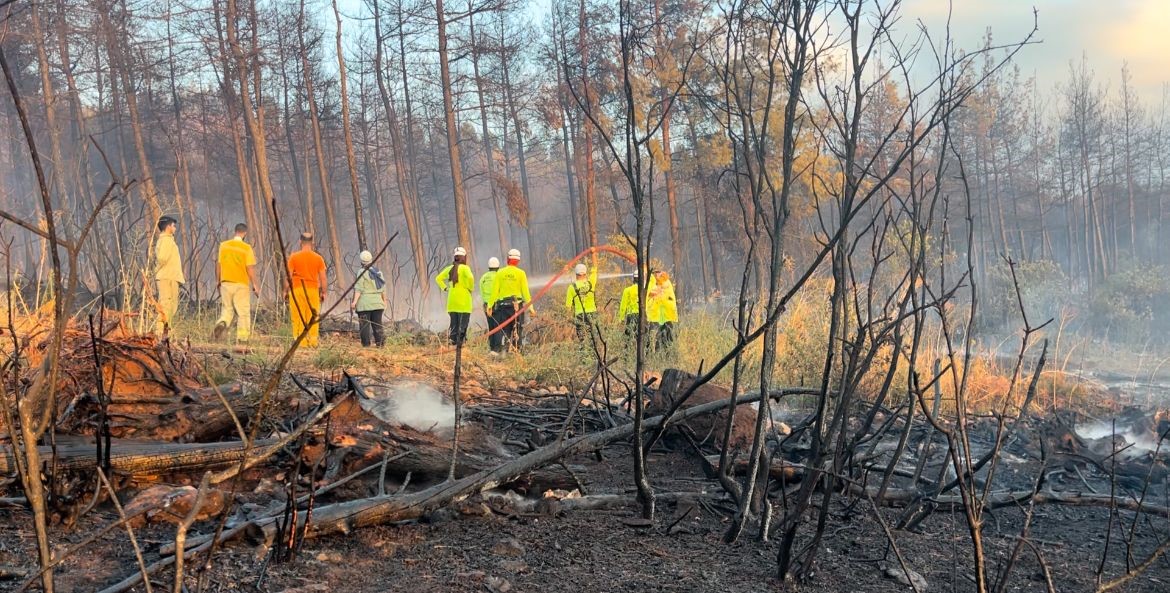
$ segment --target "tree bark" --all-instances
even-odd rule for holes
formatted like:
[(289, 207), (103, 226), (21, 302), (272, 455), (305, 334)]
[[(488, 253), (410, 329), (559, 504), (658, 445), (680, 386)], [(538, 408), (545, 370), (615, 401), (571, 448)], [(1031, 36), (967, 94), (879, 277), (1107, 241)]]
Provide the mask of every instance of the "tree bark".
[[(343, 133), (354, 209), (354, 218), (360, 250), (365, 250), (368, 246), (359, 186), (356, 161), (356, 156), (352, 138), (347, 83), (347, 71), (343, 54), (342, 39), (342, 23), (336, 0), (331, 0), (336, 24), (335, 34), (336, 50), (339, 73)], [(338, 277), (341, 278), (341, 260), (337, 260)]]
[[(392, 162), (403, 211), (404, 222), (407, 228), (417, 285), (421, 288), (421, 301), (425, 303), (430, 286), (423, 232), (421, 226), (421, 214), (417, 199), (416, 185), (405, 161), (413, 149), (405, 146), (403, 140), (397, 111), (389, 91), (383, 66), (383, 39), (381, 25), (380, 1), (375, 0), (373, 4), (375, 35), (375, 50), (374, 63), (375, 77), (383, 107), (387, 117), (388, 130), (391, 138)], [(421, 308), (416, 313), (421, 314)]]
[(334, 201), (328, 171), (325, 164), (325, 152), (322, 138), (318, 107), (315, 96), (312, 67), (308, 58), (308, 51), (304, 36), (305, 22), (304, 0), (299, 1), (298, 38), (305, 88), (313, 135), (318, 174), (330, 240), (330, 249), (335, 266), (341, 266), (343, 262), (334, 209)]
[(468, 261), (473, 261), (472, 253), (474, 249), (470, 216), (470, 208), (464, 183), (459, 144), (459, 134), (457, 126), (448, 53), (447, 17), (445, 13), (443, 0), (436, 0), (437, 36), (446, 137), (450, 167), (458, 242), (468, 251)]
[(532, 253), (535, 248), (535, 243), (531, 226), (531, 206), (525, 144), (523, 130), (514, 94), (515, 90), (511, 80), (511, 72), (512, 64), (510, 58), (511, 48), (505, 45), (505, 30), (503, 17), (501, 17), (500, 26), (500, 61), (503, 83), (503, 92), (506, 112), (505, 119), (510, 117), (512, 122), (512, 129), (517, 150), (517, 159), (524, 209), (524, 218), (516, 222), (524, 227), (526, 242), (527, 252)]
[(473, 4), (469, 0), (469, 9), (468, 21), (471, 49), (472, 64), (480, 115), (482, 149), (484, 153), (489, 187), (495, 214), (499, 243), (500, 253), (504, 254), (508, 250), (509, 236), (505, 219), (504, 209), (501, 204), (496, 178), (494, 153), (489, 133), (486, 99), (483, 78), (480, 71), (480, 55), (482, 51), (478, 44), (475, 25)]
[(45, 46), (46, 41), (42, 31), (40, 15), (41, 11), (40, 2), (32, 2), (30, 13), (42, 90), (42, 99), (45, 111), (45, 122), (50, 142), (50, 155), (53, 161), (52, 178), (53, 189), (57, 193), (60, 207), (67, 211), (72, 203), (65, 184), (65, 164), (57, 119), (56, 93), (53, 85), (47, 53)]
[(127, 50), (129, 34), (126, 21), (130, 17), (126, 7), (125, 0), (121, 0), (122, 6), (123, 22), (115, 28), (113, 22), (112, 5), (107, 5), (107, 10), (102, 10), (102, 18), (105, 22), (112, 69), (117, 70), (117, 76), (121, 79), (122, 93), (129, 114), (134, 144), (143, 178), (142, 182), (144, 198), (155, 222), (162, 216), (162, 208), (159, 200), (151, 166), (146, 150), (145, 141), (137, 101), (137, 92), (131, 77)]
[[(599, 246), (598, 223), (598, 210), (596, 200), (596, 186), (592, 130), (589, 125), (581, 125), (582, 145), (581, 147), (584, 173), (584, 197), (586, 209), (585, 234), (588, 246)], [(595, 105), (589, 85), (589, 73), (590, 57), (587, 39), (588, 22), (586, 8), (586, 0), (579, 0), (578, 27), (578, 49), (580, 58), (581, 80), (584, 101), (587, 109), (593, 112)]]

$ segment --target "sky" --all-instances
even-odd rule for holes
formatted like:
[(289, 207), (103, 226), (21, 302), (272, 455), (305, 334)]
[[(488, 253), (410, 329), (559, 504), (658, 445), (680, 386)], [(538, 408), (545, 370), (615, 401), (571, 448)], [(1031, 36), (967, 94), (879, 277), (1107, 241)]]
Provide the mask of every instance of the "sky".
[[(1042, 90), (1051, 88), (1068, 78), (1070, 61), (1086, 59), (1097, 80), (1114, 94), (1119, 87), (1122, 66), (1128, 64), (1135, 89), (1144, 103), (1154, 107), (1162, 102), (1164, 83), (1170, 83), (1170, 0), (902, 0), (902, 30), (907, 37), (915, 35), (917, 21), (923, 22), (936, 37), (945, 29), (950, 10), (952, 33), (959, 47), (973, 49), (980, 47), (989, 28), (996, 43), (1007, 43), (1021, 39), (1032, 29), (1034, 8), (1039, 29), (1034, 39), (1037, 43), (1023, 49), (1015, 60), (1025, 77), (1036, 76)], [(527, 4), (529, 17), (540, 26), (553, 0), (519, 0)], [(351, 16), (363, 12), (361, 0), (341, 0), (344, 12)], [(322, 20), (331, 31), (332, 17)], [(885, 5), (891, 0), (876, 0)]]
[[(1114, 93), (1119, 89), (1122, 65), (1128, 64), (1135, 89), (1145, 104), (1156, 105), (1162, 101), (1164, 83), (1170, 83), (1170, 0), (903, 0), (902, 28), (906, 35), (913, 35), (918, 21), (924, 23), (935, 36), (945, 30), (949, 10), (952, 33), (961, 48), (979, 48), (989, 28), (997, 44), (1024, 39), (1035, 22), (1039, 28), (1033, 40), (1040, 42), (1023, 49), (1015, 61), (1026, 77), (1035, 76), (1043, 89), (1050, 89), (1067, 78), (1071, 62), (1085, 59), (1098, 80)], [(530, 13), (538, 24), (552, 0), (528, 0)], [(886, 6), (889, 0), (878, 0)]]
[(1135, 89), (1144, 103), (1151, 105), (1161, 104), (1163, 83), (1170, 82), (1170, 0), (953, 0), (903, 0), (904, 25), (921, 20), (931, 31), (942, 31), (947, 21), (947, 11), (951, 10), (951, 29), (959, 47), (976, 48), (989, 27), (996, 43), (1005, 43), (1022, 39), (1033, 26), (1033, 7), (1037, 12), (1038, 31), (1035, 38), (1042, 42), (1023, 49), (1015, 61), (1024, 75), (1036, 77), (1042, 89), (1049, 89), (1068, 77), (1070, 61), (1086, 60), (1096, 79), (1112, 93), (1119, 92), (1122, 65), (1128, 64)]

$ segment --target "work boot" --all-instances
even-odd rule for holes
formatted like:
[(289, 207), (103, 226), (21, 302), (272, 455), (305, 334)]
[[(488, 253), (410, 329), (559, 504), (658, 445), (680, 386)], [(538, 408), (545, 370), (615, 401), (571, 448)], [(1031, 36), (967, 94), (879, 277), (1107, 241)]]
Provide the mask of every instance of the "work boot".
[(227, 329), (227, 325), (221, 321), (214, 326), (213, 332), (213, 341), (220, 341), (222, 340)]

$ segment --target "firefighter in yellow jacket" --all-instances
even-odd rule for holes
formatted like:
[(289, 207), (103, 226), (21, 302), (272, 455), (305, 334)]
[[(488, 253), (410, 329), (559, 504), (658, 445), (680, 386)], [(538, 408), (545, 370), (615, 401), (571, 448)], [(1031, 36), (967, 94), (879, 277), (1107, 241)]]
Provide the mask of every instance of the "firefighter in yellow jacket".
[(628, 338), (634, 336), (639, 322), (638, 318), (640, 309), (639, 288), (641, 275), (635, 271), (631, 278), (631, 284), (623, 290), (620, 303), (618, 315), (618, 319), (624, 326), (624, 335)]
[(667, 272), (658, 269), (652, 273), (647, 290), (647, 321), (658, 329), (655, 344), (656, 350), (669, 348), (673, 343), (675, 335), (675, 327), (678, 321), (678, 311), (674, 286)]
[(578, 340), (584, 342), (593, 335), (596, 319), (596, 294), (597, 272), (595, 265), (591, 272), (585, 264), (577, 264), (574, 269), (575, 279), (569, 286), (566, 293), (566, 308), (573, 314), (574, 324)]
[(453, 253), (453, 263), (440, 271), (435, 280), (441, 290), (447, 293), (447, 308), (450, 318), (449, 340), (452, 345), (460, 345), (464, 342), (472, 310), (472, 296), (475, 285), (475, 279), (470, 267), (466, 263), (466, 250), (462, 247), (457, 247)]
[(488, 261), (488, 271), (483, 274), (479, 281), (479, 290), (483, 302), (485, 315), (488, 327), (489, 348), (492, 353), (497, 353), (501, 351), (502, 333), (496, 330), (498, 325), (495, 318), (490, 312), (494, 303), (496, 277), (500, 267), (500, 260), (496, 257), (490, 257)]
[[(523, 342), (523, 328), (525, 321), (525, 313), (516, 314), (532, 301), (526, 273), (519, 267), (521, 255), (518, 249), (510, 249), (507, 254), (506, 266), (500, 269), (496, 275), (493, 290), (493, 295), (488, 313), (494, 316), (498, 325), (503, 326), (501, 330), (501, 350), (506, 352), (513, 343), (518, 350)], [(535, 307), (529, 306), (527, 311), (536, 316)]]

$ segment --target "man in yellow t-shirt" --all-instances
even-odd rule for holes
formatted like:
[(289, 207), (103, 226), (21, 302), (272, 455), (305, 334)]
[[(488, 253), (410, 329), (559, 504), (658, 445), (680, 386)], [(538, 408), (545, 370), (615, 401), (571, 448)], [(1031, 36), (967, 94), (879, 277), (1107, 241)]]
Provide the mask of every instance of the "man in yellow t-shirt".
[(257, 294), (254, 270), (256, 260), (252, 247), (244, 241), (248, 228), (246, 224), (240, 223), (235, 226), (235, 234), (233, 238), (222, 242), (219, 247), (217, 263), (217, 277), (221, 301), (221, 314), (213, 332), (213, 340), (220, 340), (235, 317), (238, 317), (237, 338), (242, 343), (250, 339), (251, 327), (251, 318), (250, 293)]

